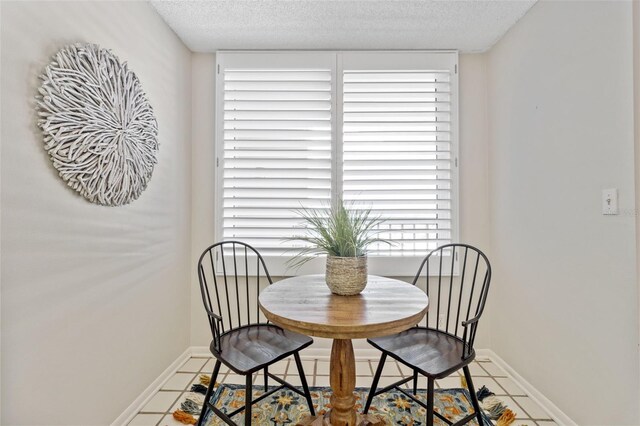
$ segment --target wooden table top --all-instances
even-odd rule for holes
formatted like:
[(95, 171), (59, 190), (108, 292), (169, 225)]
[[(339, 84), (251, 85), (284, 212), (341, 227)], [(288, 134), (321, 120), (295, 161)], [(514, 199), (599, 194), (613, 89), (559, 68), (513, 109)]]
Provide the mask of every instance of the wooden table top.
[(306, 275), (289, 278), (272, 284), (261, 292), (259, 298), (260, 306), (266, 317), (272, 322), (284, 328), (307, 335), (339, 339), (369, 338), (387, 335), (406, 330), (419, 322), (424, 316), (428, 307), (428, 298), (424, 292), (410, 283), (378, 276), (369, 276), (367, 286), (361, 294), (354, 296), (341, 296), (332, 294), (326, 284), (324, 275)]

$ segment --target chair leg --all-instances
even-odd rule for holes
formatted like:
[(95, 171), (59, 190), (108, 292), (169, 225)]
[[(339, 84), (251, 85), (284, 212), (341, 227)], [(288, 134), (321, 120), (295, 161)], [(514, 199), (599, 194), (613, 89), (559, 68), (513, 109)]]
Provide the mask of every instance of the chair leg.
[(365, 414), (367, 414), (378, 386), (378, 383), (387, 357), (386, 353), (382, 353), (369, 393), (363, 412)]
[(434, 384), (435, 380), (429, 377), (428, 380), (427, 408), (427, 413), (426, 426), (433, 426), (434, 422)]
[(265, 367), (264, 370), (264, 391), (265, 393), (268, 392), (268, 367)]
[(477, 395), (474, 388), (471, 375), (468, 366), (464, 366), (463, 369), (468, 388), (471, 397), (471, 401), (473, 406), (476, 413), (477, 418), (479, 426), (483, 426), (484, 425), (483, 421), (482, 412), (480, 408), (478, 400)]
[(309, 388), (307, 382), (306, 378), (300, 358), (299, 353), (295, 352), (294, 355), (296, 366), (298, 370), (301, 382), (305, 396), (309, 409), (311, 416), (315, 416), (315, 412)]
[(245, 416), (245, 426), (251, 426), (252, 415), (251, 405), (252, 407), (252, 374), (248, 374), (246, 377), (245, 396), (245, 408), (244, 412)]
[(214, 368), (204, 401), (203, 405), (198, 421), (197, 426), (203, 426), (203, 421), (204, 417), (208, 404), (213, 392), (217, 378), (221, 365), (221, 361), (217, 360), (215, 364)]
[(414, 369), (413, 376), (413, 394), (416, 395), (417, 395), (418, 381), (418, 372), (415, 370)]

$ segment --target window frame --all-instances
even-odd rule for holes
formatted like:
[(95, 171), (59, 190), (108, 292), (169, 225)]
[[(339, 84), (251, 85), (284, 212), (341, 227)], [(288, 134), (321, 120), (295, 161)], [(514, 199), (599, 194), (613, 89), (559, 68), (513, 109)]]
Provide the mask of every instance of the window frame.
[[(437, 67), (450, 70), (450, 106), (451, 200), (451, 243), (460, 241), (459, 207), (460, 203), (459, 158), (459, 77), (458, 69), (459, 57), (457, 50), (397, 50), (335, 51), (331, 50), (305, 51), (250, 50), (244, 51), (228, 50), (216, 51), (215, 92), (215, 120), (214, 143), (215, 147), (214, 220), (214, 241), (221, 241), (223, 237), (223, 228), (224, 156), (224, 80), (222, 71), (229, 62), (233, 62), (233, 67), (251, 67), (255, 65), (256, 58), (262, 55), (267, 67), (271, 63), (276, 63), (280, 67), (295, 66), (303, 58), (306, 65), (321, 61), (326, 66), (327, 58), (332, 56), (331, 105), (332, 111), (331, 146), (332, 160), (331, 183), (331, 199), (334, 200), (335, 194), (342, 191), (342, 180), (343, 108), (343, 74), (345, 58), (350, 70), (393, 69), (417, 68), (415, 64), (416, 60), (430, 67)], [(420, 256), (369, 256), (368, 269), (369, 274), (388, 276), (413, 276), (421, 262), (428, 253)], [(299, 268), (287, 268), (286, 262), (291, 256), (279, 255), (263, 255), (272, 276), (281, 276), (319, 273), (324, 272), (324, 257), (319, 257), (311, 260)], [(453, 275), (460, 274), (456, 263)], [(430, 274), (438, 274), (436, 267)], [(379, 65), (384, 60), (384, 66)]]

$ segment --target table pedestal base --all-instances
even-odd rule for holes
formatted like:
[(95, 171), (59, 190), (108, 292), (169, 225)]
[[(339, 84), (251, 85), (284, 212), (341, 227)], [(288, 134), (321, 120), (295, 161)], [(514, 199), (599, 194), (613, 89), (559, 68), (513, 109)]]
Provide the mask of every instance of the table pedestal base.
[[(326, 413), (325, 415), (309, 417), (306, 418), (297, 423), (296, 426), (335, 426), (335, 424), (332, 424), (330, 420), (330, 413)], [(365, 415), (361, 414), (357, 414), (355, 422), (352, 426), (385, 426), (388, 424), (376, 416), (371, 414)]]
[(330, 384), (332, 389), (331, 404), (331, 409), (327, 414), (308, 418), (297, 424), (303, 426), (384, 426), (385, 423), (375, 416), (358, 414), (355, 409), (355, 398), (354, 394), (356, 377), (355, 360), (351, 339), (333, 339), (330, 363)]

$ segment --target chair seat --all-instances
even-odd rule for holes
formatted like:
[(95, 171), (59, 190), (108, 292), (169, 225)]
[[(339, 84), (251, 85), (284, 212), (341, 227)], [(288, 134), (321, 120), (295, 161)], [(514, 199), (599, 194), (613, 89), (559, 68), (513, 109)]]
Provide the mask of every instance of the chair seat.
[(220, 352), (216, 351), (212, 341), (210, 348), (214, 356), (236, 373), (244, 375), (260, 370), (272, 363), (288, 356), (310, 345), (313, 341), (310, 337), (286, 330), (272, 324), (262, 324), (242, 327), (232, 330), (221, 336), (220, 343)]
[(471, 355), (463, 359), (464, 344), (460, 339), (441, 331), (420, 327), (415, 327), (397, 334), (367, 340), (370, 344), (397, 360), (418, 371), (423, 375), (436, 379), (445, 377), (468, 364), (475, 358), (475, 352), (471, 351)]

